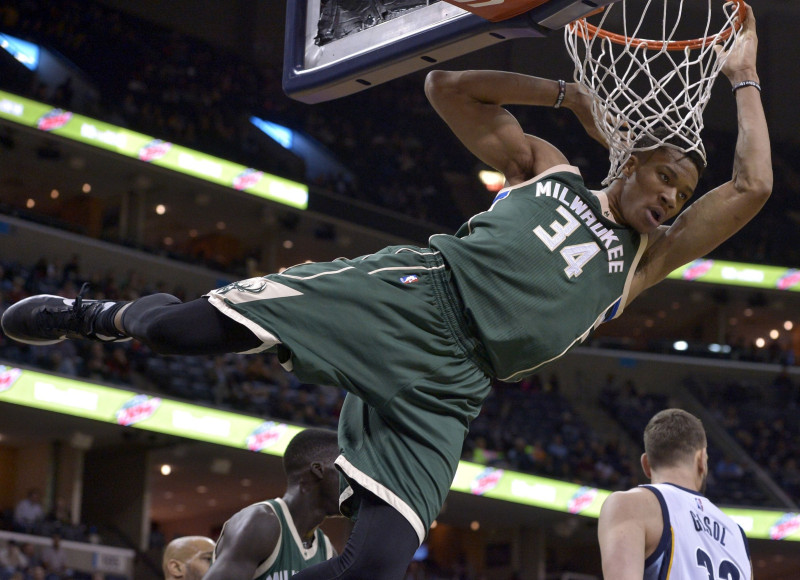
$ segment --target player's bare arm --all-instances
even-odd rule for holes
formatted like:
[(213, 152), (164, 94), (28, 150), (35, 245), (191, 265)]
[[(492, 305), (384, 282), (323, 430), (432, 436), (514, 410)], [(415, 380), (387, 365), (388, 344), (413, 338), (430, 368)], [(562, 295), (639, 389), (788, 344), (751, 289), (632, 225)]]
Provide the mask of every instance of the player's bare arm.
[[(553, 145), (537, 137), (525, 133), (516, 118), (505, 109), (504, 105), (554, 106), (559, 96), (559, 82), (516, 73), (497, 71), (433, 71), (426, 77), (425, 92), (433, 107), (463, 144), (477, 157), (490, 166), (503, 173), (510, 185), (521, 183), (555, 166), (568, 163), (566, 157)], [(567, 82), (562, 106), (573, 111), (593, 138), (604, 142), (597, 132), (591, 113), (589, 97), (580, 85)]]
[(278, 544), (280, 537), (280, 523), (275, 513), (269, 506), (258, 504), (243, 509), (232, 517), (225, 525), (224, 533), (217, 544), (214, 563), (203, 580), (251, 580), (258, 565), (272, 553)]
[[(738, 115), (738, 134), (731, 180), (704, 195), (679, 216), (671, 227), (660, 229), (652, 239), (635, 279), (630, 299), (646, 288), (664, 279), (670, 272), (694, 259), (704, 256), (740, 229), (757, 214), (771, 194), (773, 179), (769, 135), (759, 90), (752, 86), (745, 86), (735, 91)], [(752, 9), (748, 6), (747, 16), (743, 29), (722, 70), (733, 86), (743, 81), (759, 81), (756, 66), (757, 39), (755, 21)]]
[(598, 524), (598, 536), (601, 552), (604, 577), (619, 580), (641, 580), (644, 572), (646, 558), (656, 550), (663, 528), (663, 524), (660, 505), (655, 495), (646, 489), (637, 488), (624, 492), (615, 492), (608, 497), (602, 506)]

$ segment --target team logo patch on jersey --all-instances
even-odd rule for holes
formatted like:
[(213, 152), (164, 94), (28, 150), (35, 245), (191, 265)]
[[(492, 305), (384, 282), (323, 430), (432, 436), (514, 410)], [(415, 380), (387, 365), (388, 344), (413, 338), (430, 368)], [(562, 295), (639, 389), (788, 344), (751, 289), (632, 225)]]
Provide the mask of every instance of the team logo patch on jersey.
[(584, 486), (581, 486), (575, 493), (568, 502), (568, 512), (574, 514), (579, 514), (591, 505), (597, 496), (597, 489)]
[(401, 283), (406, 284), (417, 282), (420, 278), (416, 275), (413, 274), (401, 277), (400, 278)]
[(699, 510), (704, 511), (704, 506), (701, 498), (695, 498), (696, 503)]

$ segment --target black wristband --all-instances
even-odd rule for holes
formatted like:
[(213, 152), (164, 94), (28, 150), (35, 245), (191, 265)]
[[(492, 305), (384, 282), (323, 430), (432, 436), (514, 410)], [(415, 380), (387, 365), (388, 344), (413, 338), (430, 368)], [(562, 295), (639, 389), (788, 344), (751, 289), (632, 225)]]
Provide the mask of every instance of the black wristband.
[(742, 88), (746, 87), (751, 86), (755, 88), (761, 93), (762, 89), (760, 85), (757, 81), (749, 80), (739, 82), (732, 87), (732, 93), (736, 93), (736, 91)]
[(552, 108), (560, 108), (565, 97), (566, 91), (566, 81), (560, 79), (558, 80), (559, 88), (559, 92), (555, 103)]

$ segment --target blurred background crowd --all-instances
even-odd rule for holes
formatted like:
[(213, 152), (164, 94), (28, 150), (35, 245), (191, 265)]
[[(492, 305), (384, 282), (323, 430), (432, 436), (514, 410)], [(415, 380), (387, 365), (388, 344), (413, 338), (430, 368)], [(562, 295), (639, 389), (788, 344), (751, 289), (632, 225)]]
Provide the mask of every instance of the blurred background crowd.
[[(5, 55), (0, 57), (0, 89), (83, 114), (298, 181), (307, 181), (304, 162), (265, 140), (249, 120), (254, 114), (306, 135), (332, 152), (345, 170), (315, 177), (313, 187), (412, 217), (444, 231), (453, 231), (468, 217), (473, 206), (462, 199), (465, 193), (485, 193), (473, 177), (480, 165), (444, 129), (423, 95), (421, 75), (411, 75), (339, 101), (307, 106), (283, 95), (280, 67), (256, 67), (235, 54), (93, 1), (0, 0), (0, 31), (40, 44), (65, 57), (76, 69), (75, 77), (50, 88)], [(654, 412), (679, 403), (665, 389), (659, 394), (611, 376), (593, 378), (599, 397), (595, 404), (613, 428), (584, 418), (585, 414), (562, 387), (563, 377), (545, 371), (516, 384), (497, 383), (465, 442), (462, 459), (498, 469), (509, 469), (616, 491), (644, 482), (638, 462), (642, 429)], [(302, 384), (269, 354), (208, 357), (156, 357), (138, 342), (103, 344), (66, 341), (46, 348), (23, 345), (0, 336), (0, 361), (95, 382), (124, 386), (251, 415), (310, 426), (335, 428), (345, 392), (333, 386)], [(756, 463), (794, 502), (800, 498), (800, 434), (796, 417), (800, 403), (800, 388), (789, 369), (794, 365), (793, 349), (777, 346), (758, 350), (744, 343), (727, 354), (727, 359), (782, 366), (784, 371), (767, 373), (764, 381), (687, 385), (748, 457), (735, 456), (710, 444), (709, 498), (724, 505), (786, 507), (762, 489), (752, 466)], [(32, 294), (47, 293), (74, 298), (84, 282), (89, 282), (88, 298), (131, 299), (162, 290), (190, 300), (185, 289), (135, 272), (124, 278), (114, 274), (83, 271), (79, 256), (65, 263), (43, 256), (33, 264), (5, 258), (0, 262), (0, 310)], [(710, 256), (721, 259), (787, 266), (800, 263), (800, 245), (784, 243), (797, 229), (798, 212), (792, 206), (800, 191), (800, 176), (792, 163), (800, 154), (795, 144), (774, 146), (775, 194), (760, 216)], [(11, 542), (0, 550), (0, 579), (69, 577), (57, 564), (58, 540), (99, 541), (91, 523), (72, 524), (56, 506), (46, 515), (35, 492), (27, 500), (34, 519), (19, 518), (20, 506), (3, 506), (2, 529), (29, 532), (54, 539), (47, 552)], [(605, 177), (606, 157), (601, 147), (588, 141), (569, 112), (515, 109), (527, 133), (558, 136), (558, 145), (595, 187)], [(708, 131), (706, 146), (712, 161), (697, 190), (707, 189), (729, 179), (734, 143), (730, 133)], [(36, 219), (26, 208), (1, 204), (2, 213)], [(78, 76), (91, 79), (95, 92), (78, 88)]]

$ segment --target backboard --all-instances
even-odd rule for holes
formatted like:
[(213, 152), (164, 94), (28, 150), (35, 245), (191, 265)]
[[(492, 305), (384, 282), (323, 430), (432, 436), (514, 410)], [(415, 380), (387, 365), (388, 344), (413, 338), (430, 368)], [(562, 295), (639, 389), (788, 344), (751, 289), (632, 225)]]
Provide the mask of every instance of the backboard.
[(472, 10), (488, 5), (501, 5), (505, 0), (289, 0), (287, 10), (283, 81), (283, 88), (287, 95), (302, 102), (313, 104), (345, 96), (459, 56), (514, 38), (545, 36), (564, 27), (568, 23), (617, 0), (527, 0), (533, 8), (515, 17), (492, 22), (456, 5), (460, 4)]

